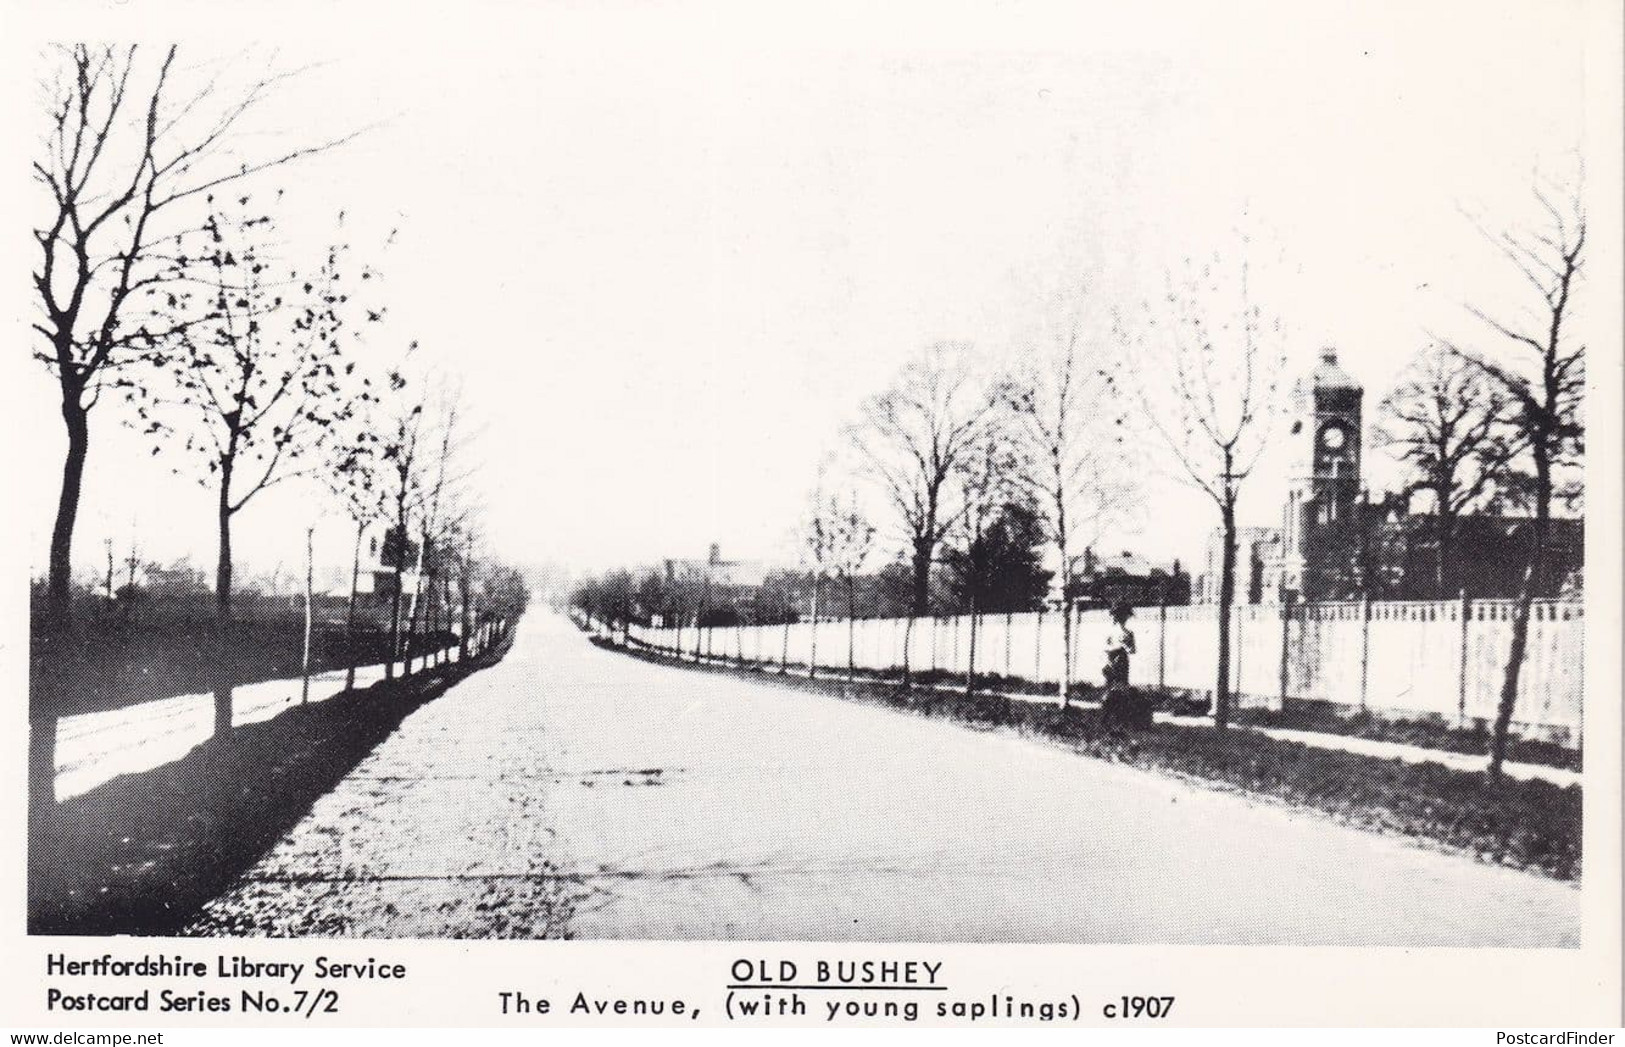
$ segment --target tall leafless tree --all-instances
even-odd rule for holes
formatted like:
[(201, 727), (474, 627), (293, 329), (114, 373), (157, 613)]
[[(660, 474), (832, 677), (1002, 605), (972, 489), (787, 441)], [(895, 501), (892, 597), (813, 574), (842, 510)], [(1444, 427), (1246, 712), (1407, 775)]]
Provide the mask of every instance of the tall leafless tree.
[(1414, 472), (1408, 491), (1429, 491), (1433, 500), (1434, 562), (1430, 587), (1436, 599), (1454, 592), (1455, 540), (1459, 519), (1495, 494), (1520, 443), (1508, 430), (1504, 396), (1477, 368), (1435, 344), (1418, 353), (1398, 386), (1381, 402), (1377, 440)]
[(311, 674), (314, 613), (314, 538), (315, 524), (307, 525), (305, 537), (305, 568), (303, 598), (303, 619), (301, 657), (301, 704), (307, 704), (309, 700)]
[(381, 435), (382, 415), (378, 398), (373, 392), (371, 379), (361, 375), (357, 380), (356, 408), (330, 445), (330, 456), (324, 473), (335, 500), (353, 526), (352, 562), (345, 620), (346, 650), (346, 690), (355, 687), (358, 652), (357, 635), (360, 595), (362, 548), (367, 532), (386, 517), (388, 506)]
[(468, 520), (460, 531), (461, 547), (458, 568), (460, 629), (459, 634), (459, 661), (464, 661), (474, 653), (470, 631), (475, 618), (475, 610), (472, 600), (477, 589), (476, 576), (477, 571), (476, 552), (479, 542), (479, 529), (474, 520)]
[(1266, 316), (1254, 297), (1246, 238), (1241, 239), (1240, 257), (1229, 263), (1217, 254), (1200, 264), (1187, 259), (1179, 273), (1168, 272), (1164, 296), (1145, 307), (1140, 323), (1120, 326), (1126, 343), (1135, 350), (1137, 394), (1145, 419), (1177, 464), (1176, 475), (1208, 496), (1219, 513), (1222, 546), (1219, 585), (1214, 723), (1220, 730), (1228, 726), (1232, 702), (1231, 661), (1231, 620), (1235, 599), (1238, 497), (1268, 443), (1284, 361), (1281, 321)]
[(837, 553), (837, 510), (832, 510), (826, 491), (825, 469), (821, 468), (810, 502), (801, 535), (803, 560), (807, 567), (812, 587), (812, 594), (809, 618), (809, 649), (808, 672), (809, 678), (816, 678), (818, 665), (817, 656), (819, 623), (823, 614), (822, 601), (824, 584), (833, 571)]
[(827, 536), (827, 561), (834, 578), (841, 584), (845, 598), (845, 616), (847, 620), (847, 667), (849, 680), (855, 676), (856, 584), (874, 548), (875, 527), (868, 522), (855, 491), (836, 492), (828, 498), (818, 516), (822, 518), (821, 528)]
[[(70, 626), (72, 548), (90, 442), (90, 416), (117, 371), (147, 353), (173, 344), (187, 321), (173, 309), (169, 296), (187, 268), (183, 241), (199, 227), (201, 198), (240, 180), (332, 148), (351, 136), (247, 159), (232, 149), (252, 111), (293, 73), (270, 73), (229, 94), (215, 75), (197, 79), (180, 68), (176, 46), (158, 51), (150, 62), (140, 48), (72, 44), (57, 49), (42, 89), (47, 125), (31, 172), (46, 194), (43, 215), (33, 234), (41, 255), (32, 275), (40, 311), (32, 326), (46, 344), (34, 354), (55, 374), (67, 440), (59, 499), (49, 545), (45, 607), (47, 661), (56, 661), (61, 633)], [(55, 685), (30, 697), (30, 787), (36, 811), (53, 807), (56, 720), (61, 702)]]
[(1492, 738), (1489, 773), (1498, 779), (1502, 771), (1527, 643), (1533, 599), (1553, 592), (1548, 563), (1553, 504), (1559, 494), (1579, 498), (1585, 434), (1583, 413), (1586, 373), (1586, 345), (1573, 333), (1577, 299), (1583, 280), (1587, 227), (1580, 187), (1537, 184), (1533, 192), (1542, 217), (1528, 228), (1494, 232), (1476, 218), (1475, 223), (1533, 292), (1510, 313), (1469, 304), (1468, 310), (1499, 342), (1491, 349), (1461, 340), (1446, 341), (1452, 352), (1478, 370), (1506, 398), (1522, 452), (1519, 458), (1533, 472), (1532, 517), (1527, 533), (1527, 559), (1513, 617), (1511, 640)]
[[(285, 265), (268, 244), (272, 220), (245, 197), (205, 220), (206, 243), (194, 264), (203, 313), (185, 331), (178, 352), (152, 356), (166, 375), (139, 387), (138, 411), (151, 433), (167, 433), (203, 466), (202, 482), (215, 492), (218, 547), (215, 592), (216, 679), (214, 686), (216, 739), (228, 735), (232, 725), (233, 660), (233, 524), (238, 513), (265, 490), (302, 474), (323, 449), (334, 426), (355, 408), (344, 392), (345, 356), (352, 329), (350, 284), (358, 284), (368, 270), (349, 271), (347, 246), (330, 246), (321, 261), (304, 275)], [(381, 319), (381, 311), (368, 311), (368, 320)]]
[(954, 474), (963, 510), (955, 527), (962, 539), (962, 549), (953, 551), (950, 562), (957, 564), (965, 597), (969, 628), (965, 688), (967, 697), (974, 695), (978, 633), (982, 611), (976, 595), (989, 584), (987, 576), (993, 566), (986, 562), (985, 536), (995, 517), (1019, 491), (1022, 477), (1027, 473), (1018, 447), (1013, 446), (1005, 427), (992, 425), (983, 430), (975, 444), (963, 457)]
[(996, 397), (974, 368), (969, 345), (940, 342), (907, 362), (889, 389), (864, 402), (861, 421), (849, 435), (865, 466), (895, 514), (909, 548), (912, 569), (910, 611), (904, 642), (904, 687), (909, 683), (909, 648), (915, 619), (930, 612), (930, 573), (940, 543), (964, 510), (951, 477), (999, 410)]
[(1013, 417), (1012, 431), (1022, 447), (1022, 477), (1028, 502), (1037, 510), (1044, 532), (1056, 555), (1055, 583), (1062, 620), (1062, 669), (1059, 684), (1060, 705), (1068, 705), (1073, 654), (1073, 628), (1077, 549), (1097, 543), (1106, 528), (1131, 518), (1137, 494), (1135, 459), (1125, 438), (1125, 421), (1113, 352), (1088, 335), (1083, 310), (1089, 291), (1083, 290), (1078, 305), (1045, 340), (1026, 355), (1027, 367), (1008, 388)]
[[(393, 571), (394, 580), (391, 586), (389, 644), (385, 662), (385, 679), (394, 679), (396, 662), (400, 659), (403, 641), (403, 601), (408, 564), (415, 555), (411, 540), (411, 524), (421, 502), (423, 485), (422, 474), (424, 407), (421, 391), (413, 387), (403, 368), (390, 370), (381, 413), (387, 420), (381, 431), (377, 455), (384, 465), (382, 470), (391, 525), (384, 538), (382, 556), (385, 566)], [(407, 348), (408, 359), (418, 348), (415, 340)]]
[(432, 601), (436, 597), (432, 581), (440, 573), (444, 539), (460, 519), (454, 503), (461, 480), (456, 459), (460, 436), (459, 427), (460, 395), (443, 387), (433, 422), (432, 442), (430, 446), (432, 475), (426, 474), (418, 520), (418, 565), (414, 589), (408, 610), (407, 645), (404, 669), (410, 675), (413, 658), (411, 648), (420, 620), (429, 619), (424, 597)]

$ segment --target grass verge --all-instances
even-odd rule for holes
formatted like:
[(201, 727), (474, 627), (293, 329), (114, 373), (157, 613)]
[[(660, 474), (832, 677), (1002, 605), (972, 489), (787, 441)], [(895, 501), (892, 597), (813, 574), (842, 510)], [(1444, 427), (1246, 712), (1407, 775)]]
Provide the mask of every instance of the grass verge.
[[(1292, 729), (1410, 745), (1470, 755), (1486, 755), (1490, 751), (1491, 737), (1490, 727), (1481, 721), (1466, 730), (1437, 718), (1398, 719), (1360, 710), (1344, 710), (1320, 702), (1291, 702), (1282, 710), (1250, 709), (1237, 710), (1233, 716), (1235, 723), (1253, 726)], [(1507, 760), (1576, 771), (1583, 770), (1583, 751), (1546, 741), (1514, 737), (1509, 739)]]
[[(1285, 709), (1245, 707), (1232, 709), (1232, 722), (1242, 725), (1308, 731), (1324, 734), (1403, 744), (1469, 755), (1488, 755), (1490, 748), (1490, 728), (1481, 721), (1466, 729), (1436, 716), (1418, 713), (1408, 718), (1302, 699), (1288, 699)], [(1583, 770), (1583, 751), (1553, 742), (1513, 736), (1509, 741), (1507, 760), (1575, 771)], [(1209, 695), (1203, 692), (1138, 685), (1143, 693), (1151, 694), (1157, 709), (1182, 715), (1207, 715), (1212, 707)], [(1058, 690), (1054, 683), (1038, 683), (1020, 676), (977, 672), (976, 690), (1042, 697), (1054, 696)], [(915, 685), (963, 688), (965, 673), (934, 669), (915, 669), (911, 675)], [(856, 668), (849, 674), (855, 679), (895, 685), (901, 674), (900, 666), (884, 670)], [(1102, 696), (1100, 687), (1075, 680), (1068, 690), (1075, 700), (1099, 701)], [(846, 667), (821, 667), (820, 671), (833, 676), (848, 676)], [(805, 663), (790, 661), (787, 668), (805, 673)], [(721, 655), (710, 655), (713, 660), (739, 664)], [(777, 672), (780, 663), (765, 664), (766, 671)]]

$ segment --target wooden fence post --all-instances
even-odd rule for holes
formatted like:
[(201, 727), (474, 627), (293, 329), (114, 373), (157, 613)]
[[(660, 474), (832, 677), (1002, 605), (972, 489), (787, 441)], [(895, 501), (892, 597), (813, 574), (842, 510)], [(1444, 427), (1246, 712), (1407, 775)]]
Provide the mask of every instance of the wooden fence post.
[(1243, 663), (1244, 643), (1243, 629), (1244, 609), (1247, 605), (1237, 602), (1231, 607), (1234, 618), (1233, 627), (1231, 632), (1234, 649), (1232, 660), (1233, 673), (1231, 687), (1231, 695), (1232, 711), (1240, 706), (1240, 700), (1244, 693)]
[(1367, 708), (1368, 692), (1369, 640), (1371, 613), (1371, 604), (1369, 593), (1363, 593), (1361, 601), (1361, 615), (1362, 623), (1361, 646), (1360, 693), (1360, 707), (1363, 711)]
[(1284, 710), (1289, 688), (1290, 656), (1290, 624), (1292, 616), (1292, 595), (1283, 584), (1280, 594), (1281, 620), (1281, 646), (1279, 676), (1279, 706)]
[(1004, 656), (1004, 674), (1009, 677), (1011, 670), (1011, 633), (1014, 613), (1007, 611), (1005, 615)]
[(1159, 628), (1158, 687), (1159, 691), (1166, 689), (1167, 614), (1167, 608), (1166, 593), (1164, 593), (1159, 603)]
[(1044, 617), (1044, 612), (1041, 608), (1037, 613), (1035, 620), (1035, 668), (1032, 680), (1034, 684), (1041, 682), (1042, 633)]
[[(301, 664), (302, 679), (300, 704), (305, 704), (309, 702), (312, 652), (313, 616), (313, 541), (314, 525), (307, 528), (306, 543), (306, 572), (303, 599), (303, 634)], [(109, 585), (111, 577), (111, 559), (109, 559)], [(109, 543), (109, 558), (111, 557), (111, 547)]]
[(1467, 685), (1469, 652), (1470, 624), (1472, 612), (1472, 602), (1465, 586), (1460, 591), (1458, 612), (1461, 620), (1458, 674), (1458, 726), (1465, 726), (1466, 720)]
[(1082, 622), (1083, 609), (1081, 603), (1077, 605), (1069, 605), (1062, 612), (1067, 616), (1067, 623), (1072, 641), (1069, 651), (1064, 651), (1062, 656), (1070, 656), (1066, 669), (1066, 678), (1069, 688), (1078, 683), (1079, 632)]

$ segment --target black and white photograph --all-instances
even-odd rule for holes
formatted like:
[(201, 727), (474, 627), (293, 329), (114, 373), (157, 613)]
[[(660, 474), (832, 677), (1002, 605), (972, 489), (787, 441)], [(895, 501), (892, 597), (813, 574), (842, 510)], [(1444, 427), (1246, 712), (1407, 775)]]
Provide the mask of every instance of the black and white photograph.
[[(301, 4), (201, 26), (188, 5), (7, 5), (7, 234), (10, 601), (17, 906), (6, 936), (41, 955), (188, 955), (194, 941), (368, 943), (357, 962), (421, 942), (681, 943), (864, 945), (1245, 948), (1284, 966), (1377, 950), (1573, 971), (1611, 948), (1574, 1000), (1591, 1025), (1619, 1008), (1619, 156), (1618, 13), (1588, 2), (1031, 5), (766, 10), (729, 4), (479, 5), (469, 10)], [(765, 959), (725, 973), (727, 999), (783, 981)], [(853, 1022), (896, 1016), (894, 993), (873, 993)]]

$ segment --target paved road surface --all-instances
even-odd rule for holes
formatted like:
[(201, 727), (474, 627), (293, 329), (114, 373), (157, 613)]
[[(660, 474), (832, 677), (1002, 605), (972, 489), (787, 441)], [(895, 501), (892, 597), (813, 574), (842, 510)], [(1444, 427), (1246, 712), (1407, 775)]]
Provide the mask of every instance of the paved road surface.
[(593, 648), (563, 619), (537, 614), (526, 620), (508, 657), (417, 712), (191, 928), (198, 934), (817, 940), (1398, 945), (1576, 945), (1580, 894), (1574, 887), (1339, 826), (1320, 818), (1010, 737), (731, 677), (663, 667)]

